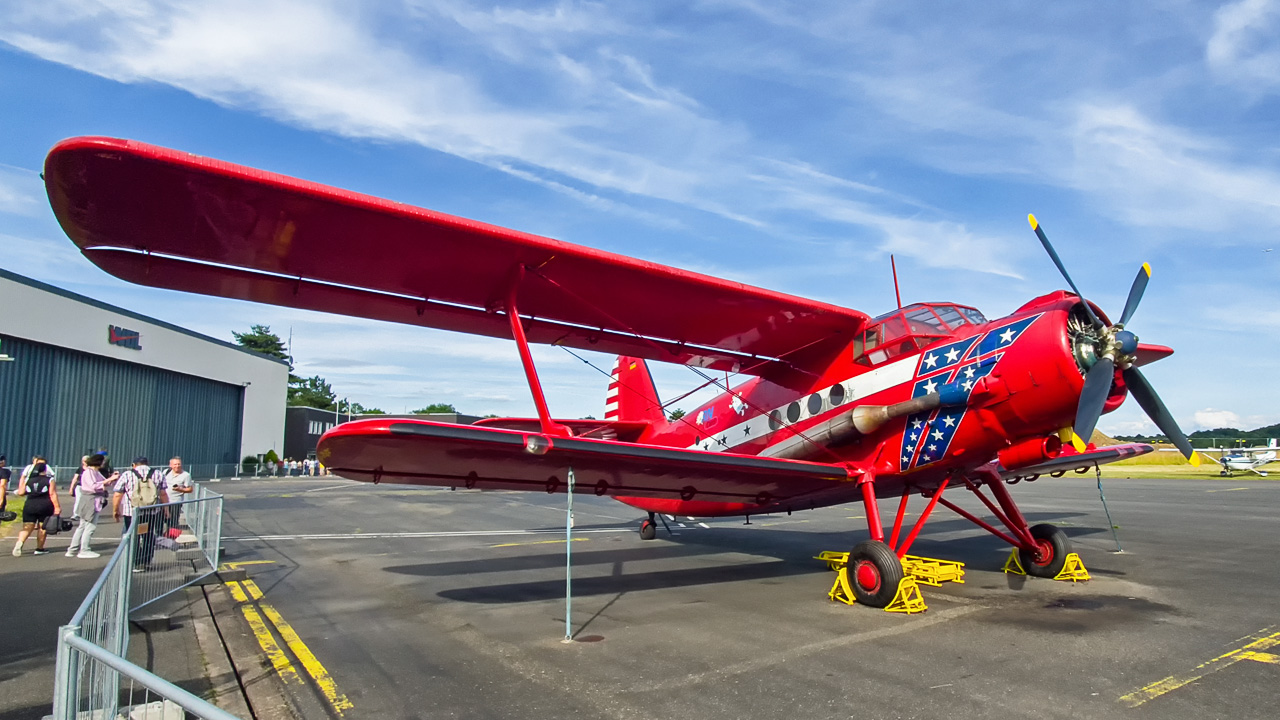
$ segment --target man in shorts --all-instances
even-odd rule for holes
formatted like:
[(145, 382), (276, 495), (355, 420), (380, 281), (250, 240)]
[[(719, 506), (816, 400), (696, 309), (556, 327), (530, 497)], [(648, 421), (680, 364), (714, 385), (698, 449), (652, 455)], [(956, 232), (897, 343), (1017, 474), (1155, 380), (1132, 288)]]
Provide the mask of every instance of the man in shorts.
[(126, 540), (130, 537), (131, 526), (137, 536), (133, 572), (143, 572), (148, 568), (154, 555), (156, 540), (162, 524), (164, 508), (152, 506), (162, 505), (168, 502), (165, 479), (162, 473), (149, 467), (148, 460), (144, 455), (134, 458), (132, 468), (121, 473), (115, 486), (112, 503), (113, 515), (116, 520), (124, 519), (124, 536)]
[[(171, 502), (182, 502), (188, 499), (190, 494), (194, 492), (194, 484), (190, 473), (184, 470), (181, 457), (173, 457), (169, 462), (169, 468), (165, 473), (164, 477)], [(169, 527), (179, 527), (182, 505), (172, 505), (169, 509)]]

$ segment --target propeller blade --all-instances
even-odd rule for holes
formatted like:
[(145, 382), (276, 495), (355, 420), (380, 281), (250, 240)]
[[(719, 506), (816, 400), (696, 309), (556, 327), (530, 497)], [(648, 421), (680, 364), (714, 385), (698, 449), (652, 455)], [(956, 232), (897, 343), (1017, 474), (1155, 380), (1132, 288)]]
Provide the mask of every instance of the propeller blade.
[(1119, 324), (1127, 326), (1129, 321), (1136, 309), (1144, 293), (1151, 275), (1151, 270), (1149, 264), (1144, 263), (1140, 269), (1131, 287), (1130, 292), (1120, 319)]
[(1110, 357), (1102, 357), (1088, 370), (1078, 403), (1076, 417), (1073, 428), (1075, 432), (1086, 444), (1092, 435), (1111, 389), (1114, 377), (1114, 363)]
[(1169, 438), (1194, 467), (1200, 464), (1199, 457), (1155, 391), (1137, 367), (1131, 367), (1123, 371), (1123, 376), (1130, 392), (1149, 417), (1157, 426), (1165, 436)]
[[(1033, 214), (1028, 214), (1028, 221), (1039, 239), (1060, 272), (1077, 296), (1084, 300), (1084, 297), (1071, 278), (1064, 265)], [(1094, 313), (1088, 302), (1083, 302), (1084, 306), (1095, 328), (1101, 328), (1105, 326)]]

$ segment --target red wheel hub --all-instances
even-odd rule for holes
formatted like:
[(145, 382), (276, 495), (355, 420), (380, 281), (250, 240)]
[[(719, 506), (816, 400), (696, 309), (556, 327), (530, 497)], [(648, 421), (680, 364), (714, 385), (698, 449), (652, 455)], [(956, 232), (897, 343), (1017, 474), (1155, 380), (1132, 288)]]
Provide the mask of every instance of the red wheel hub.
[(880, 573), (873, 563), (865, 562), (859, 562), (855, 569), (855, 580), (861, 588), (869, 592), (875, 592), (880, 587)]
[(1036, 549), (1033, 555), (1033, 561), (1038, 565), (1043, 566), (1047, 566), (1053, 563), (1055, 555), (1054, 551), (1053, 544), (1047, 540), (1041, 539), (1036, 539)]

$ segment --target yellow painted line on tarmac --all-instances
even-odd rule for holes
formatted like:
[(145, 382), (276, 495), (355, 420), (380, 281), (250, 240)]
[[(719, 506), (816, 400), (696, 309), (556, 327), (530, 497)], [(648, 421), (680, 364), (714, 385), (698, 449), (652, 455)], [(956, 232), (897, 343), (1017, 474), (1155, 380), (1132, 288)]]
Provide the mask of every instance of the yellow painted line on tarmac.
[(263, 599), (263, 594), (254, 581), (247, 579), (242, 582), (248, 597), (255, 601), (259, 601)]
[(286, 684), (290, 682), (302, 683), (301, 679), (290, 661), (276, 642), (269, 628), (257, 611), (252, 605), (245, 604), (240, 607), (255, 636), (277, 673)]
[(263, 560), (259, 560), (255, 561), (246, 561), (223, 563), (223, 567), (229, 569), (238, 569), (245, 566), (251, 565), (270, 564), (274, 564), (275, 561)]
[(302, 639), (275, 609), (267, 603), (259, 601), (259, 605), (266, 616), (273, 623), (288, 647), (316, 683), (335, 711), (340, 715), (347, 709), (351, 709), (353, 705), (347, 697), (338, 690), (330, 674), (314, 655)]
[(244, 594), (244, 588), (239, 587), (239, 583), (234, 580), (231, 582), (227, 583), (227, 587), (232, 592), (232, 596), (236, 602), (248, 602), (248, 598), (247, 594)]
[(1160, 680), (1119, 698), (1119, 702), (1129, 707), (1136, 707), (1170, 692), (1197, 681), (1210, 674), (1216, 672), (1242, 660), (1250, 660), (1272, 664), (1280, 664), (1280, 656), (1273, 654), (1259, 651), (1280, 645), (1280, 631), (1258, 638), (1258, 634), (1266, 632), (1272, 628), (1266, 628), (1251, 636), (1257, 639), (1242, 646), (1199, 665), (1190, 672), (1181, 676), (1171, 676)]

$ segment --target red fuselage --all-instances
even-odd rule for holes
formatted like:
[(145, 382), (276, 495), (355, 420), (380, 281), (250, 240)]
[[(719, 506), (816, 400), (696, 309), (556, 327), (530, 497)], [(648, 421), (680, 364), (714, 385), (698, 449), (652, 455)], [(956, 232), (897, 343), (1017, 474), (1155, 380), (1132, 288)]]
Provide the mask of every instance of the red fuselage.
[[(1081, 300), (1062, 291), (1034, 299), (1007, 317), (989, 322), (967, 307), (962, 320), (893, 328), (911, 315), (956, 305), (915, 305), (877, 319), (846, 353), (802, 391), (754, 377), (674, 422), (656, 427), (639, 442), (706, 451), (785, 457), (871, 468), (881, 480), (894, 476), (924, 491), (956, 471), (969, 471), (1000, 456), (1005, 465), (1038, 462), (1057, 448), (1045, 440), (1071, 424), (1083, 382), (1068, 332), (1068, 318)], [(890, 419), (871, 432), (858, 432), (847, 419), (858, 406), (892, 406), (933, 392), (943, 394), (943, 406)], [(749, 504), (628, 498), (623, 501), (646, 510), (697, 516), (734, 515), (760, 511)], [(876, 491), (882, 496), (900, 493), (902, 483), (880, 482)], [(1124, 388), (1118, 383), (1106, 405), (1112, 411), (1124, 400)]]

